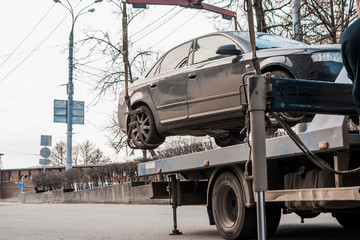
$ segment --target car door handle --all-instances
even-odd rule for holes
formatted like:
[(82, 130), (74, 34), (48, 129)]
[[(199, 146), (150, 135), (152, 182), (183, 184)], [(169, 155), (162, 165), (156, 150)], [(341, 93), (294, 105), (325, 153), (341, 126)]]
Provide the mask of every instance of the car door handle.
[(188, 78), (191, 79), (195, 79), (197, 75), (195, 74), (197, 73), (190, 73), (189, 75), (188, 73)]
[(157, 83), (151, 83), (150, 86), (150, 88), (156, 88), (157, 87)]

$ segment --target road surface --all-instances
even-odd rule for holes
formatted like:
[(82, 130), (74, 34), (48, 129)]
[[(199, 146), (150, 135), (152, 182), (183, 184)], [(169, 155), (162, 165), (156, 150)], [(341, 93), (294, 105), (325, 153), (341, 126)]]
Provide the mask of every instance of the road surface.
[[(143, 205), (91, 204), (18, 204), (0, 203), (0, 240), (14, 239), (19, 240), (23, 239), (50, 240), (54, 239), (77, 240), (86, 239), (103, 240), (143, 240), (168, 240), (203, 240), (222, 239), (214, 226), (209, 225), (205, 206), (188, 206), (178, 208), (178, 226), (183, 235), (177, 236), (168, 236), (172, 229), (172, 206)], [(281, 224), (273, 239), (280, 239), (284, 240), (295, 239), (319, 240), (324, 239), (328, 240), (337, 239), (360, 239), (360, 231), (350, 232), (344, 230), (330, 214), (321, 214), (318, 218), (305, 220), (304, 224), (300, 224), (300, 218), (294, 214), (282, 216)]]

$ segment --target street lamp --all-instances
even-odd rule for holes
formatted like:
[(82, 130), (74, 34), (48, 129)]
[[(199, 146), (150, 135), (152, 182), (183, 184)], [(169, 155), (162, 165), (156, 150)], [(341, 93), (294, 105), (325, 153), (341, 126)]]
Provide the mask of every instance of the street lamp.
[(69, 38), (69, 79), (67, 87), (67, 92), (68, 96), (67, 107), (68, 112), (67, 113), (67, 157), (66, 170), (71, 169), (72, 167), (72, 135), (73, 113), (73, 96), (74, 92), (73, 77), (73, 67), (74, 69), (73, 60), (73, 56), (74, 34), (74, 26), (78, 18), (82, 15), (90, 12), (91, 13), (95, 12), (94, 8), (87, 10), (89, 11), (83, 11), (98, 2), (102, 2), (102, 0), (97, 0), (83, 8), (75, 14), (74, 9), (68, 0), (66, 0), (67, 4), (68, 5), (64, 5), (61, 1), (57, 0), (52, 0), (56, 3), (59, 3), (67, 9), (71, 15), (72, 19), (72, 23)]

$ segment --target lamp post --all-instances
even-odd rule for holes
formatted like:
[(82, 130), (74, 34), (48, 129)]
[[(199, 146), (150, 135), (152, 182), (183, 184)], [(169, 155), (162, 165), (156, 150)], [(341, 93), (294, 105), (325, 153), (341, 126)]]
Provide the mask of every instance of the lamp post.
[(69, 67), (68, 65), (69, 71), (69, 80), (67, 86), (67, 93), (68, 97), (67, 106), (67, 157), (66, 170), (71, 169), (72, 167), (72, 135), (73, 113), (73, 96), (74, 92), (73, 75), (73, 67), (74, 69), (73, 60), (74, 30), (74, 27), (77, 19), (82, 15), (90, 12), (91, 13), (95, 12), (94, 8), (84, 11), (86, 9), (98, 2), (102, 2), (104, 0), (97, 0), (83, 8), (75, 14), (74, 9), (68, 0), (66, 0), (67, 4), (68, 5), (64, 5), (60, 0), (54, 0), (55, 3), (59, 3), (67, 9), (71, 15), (72, 21), (71, 30), (69, 36)]

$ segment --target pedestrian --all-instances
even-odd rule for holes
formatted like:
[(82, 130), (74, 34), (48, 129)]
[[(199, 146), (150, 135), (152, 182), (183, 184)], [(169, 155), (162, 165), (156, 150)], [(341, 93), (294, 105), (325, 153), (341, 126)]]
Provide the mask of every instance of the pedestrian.
[[(353, 82), (353, 93), (354, 103), (357, 107), (358, 115), (360, 115), (360, 17), (355, 22), (350, 25), (344, 32), (341, 37), (341, 46), (343, 62), (345, 69), (347, 70), (348, 76)], [(356, 10), (359, 17), (360, 15), (360, 0), (355, 0), (356, 4)]]

